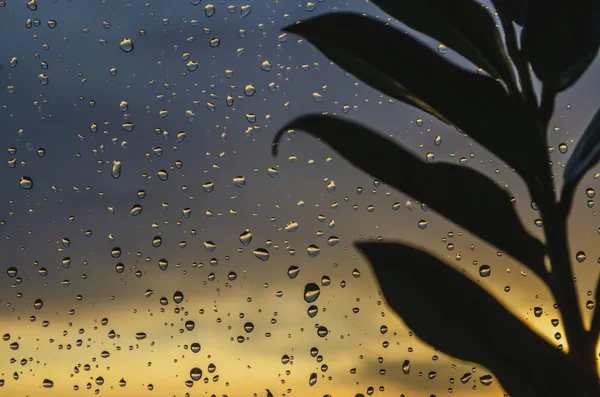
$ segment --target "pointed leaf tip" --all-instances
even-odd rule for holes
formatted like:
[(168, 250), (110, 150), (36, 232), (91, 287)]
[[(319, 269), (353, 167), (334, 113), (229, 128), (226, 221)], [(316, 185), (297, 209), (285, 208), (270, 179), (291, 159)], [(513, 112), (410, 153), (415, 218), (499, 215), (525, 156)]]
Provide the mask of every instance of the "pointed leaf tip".
[[(340, 117), (320, 115), (307, 115), (295, 119), (281, 130), (275, 140), (279, 139), (282, 132), (292, 129), (305, 131), (328, 145), (361, 170), (417, 200), (425, 203), (438, 213), (502, 250), (530, 268), (544, 280), (546, 272), (544, 265), (545, 248), (543, 244), (524, 229), (507, 193), (487, 177), (469, 168), (446, 163), (427, 164), (392, 140), (371, 130), (366, 127)], [(399, 172), (399, 170), (411, 170), (408, 172)]]
[(509, 394), (514, 396), (561, 397), (568, 395), (585, 395), (583, 377), (572, 365), (566, 355), (547, 342), (511, 313), (481, 287), (459, 272), (436, 258), (421, 250), (398, 243), (370, 243), (363, 242), (355, 244), (371, 264), (389, 307), (396, 311), (409, 328), (422, 340), (445, 353), (463, 360), (479, 363), (493, 372)]

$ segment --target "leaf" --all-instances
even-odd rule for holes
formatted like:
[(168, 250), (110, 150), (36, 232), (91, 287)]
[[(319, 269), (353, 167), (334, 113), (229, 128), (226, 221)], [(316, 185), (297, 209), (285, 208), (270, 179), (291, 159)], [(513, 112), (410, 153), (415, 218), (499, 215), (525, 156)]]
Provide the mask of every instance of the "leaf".
[(557, 92), (565, 90), (574, 84), (585, 71), (597, 54), (600, 43), (600, 2), (593, 0), (561, 1), (529, 0), (528, 12), (522, 38), (523, 44), (529, 56), (529, 60), (536, 76), (544, 83), (544, 88)]
[(460, 359), (481, 364), (492, 371), (510, 396), (547, 397), (581, 396), (585, 395), (579, 373), (575, 371), (566, 355), (549, 344), (507, 310), (482, 288), (439, 260), (422, 251), (397, 243), (357, 243), (357, 247), (365, 254), (372, 266), (387, 302), (420, 339), (445, 353)]
[(525, 22), (527, 11), (528, 0), (492, 0), (492, 2), (497, 11), (510, 21), (516, 23), (520, 26), (524, 26)]
[(466, 167), (444, 163), (427, 164), (400, 146), (363, 126), (332, 116), (309, 115), (295, 119), (279, 131), (273, 149), (275, 155), (281, 135), (289, 129), (301, 129), (320, 139), (343, 156), (354, 165), (383, 182), (428, 205), (443, 216), (460, 225), (504, 251), (530, 268), (543, 279), (546, 273), (544, 263), (545, 248), (542, 243), (524, 230), (506, 192), (485, 176)]
[(580, 139), (567, 163), (563, 176), (564, 184), (562, 194), (563, 199), (568, 201), (566, 204), (569, 210), (573, 194), (577, 184), (585, 174), (588, 171), (600, 161), (600, 109), (598, 109)]
[(322, 51), (330, 59), (363, 81), (386, 94), (406, 102), (407, 94), (421, 102), (414, 101), (414, 105), (453, 124), (517, 170), (531, 188), (537, 184), (537, 175), (542, 175), (547, 165), (547, 152), (535, 120), (507, 94), (502, 86), (491, 78), (471, 73), (447, 61), (442, 57), (414, 39), (390, 26), (356, 14), (339, 12), (319, 16), (283, 29), (304, 37)]
[(513, 72), (501, 38), (495, 22), (489, 12), (480, 4), (473, 0), (411, 0), (372, 0), (376, 5), (384, 11), (408, 26), (447, 45), (462, 55), (474, 64), (482, 68), (495, 77), (504, 80), (510, 86), (515, 86)]

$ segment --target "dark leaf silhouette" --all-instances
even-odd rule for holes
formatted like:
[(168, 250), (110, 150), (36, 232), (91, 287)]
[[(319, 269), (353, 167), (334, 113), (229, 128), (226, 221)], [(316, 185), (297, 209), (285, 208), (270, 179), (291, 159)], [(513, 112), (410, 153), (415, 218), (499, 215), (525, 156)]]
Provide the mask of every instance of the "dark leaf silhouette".
[(600, 3), (596, 0), (561, 1), (529, 0), (529, 6), (522, 38), (523, 44), (527, 51), (531, 65), (536, 75), (544, 83), (544, 88), (557, 93), (571, 87), (584, 72), (597, 54), (600, 43)]
[(510, 21), (517, 23), (519, 26), (523, 26), (525, 22), (527, 11), (528, 0), (492, 0), (492, 2), (497, 11)]
[(536, 123), (505, 91), (499, 83), (488, 77), (471, 73), (449, 62), (408, 35), (375, 20), (350, 13), (335, 13), (316, 17), (283, 29), (303, 36), (321, 50), (330, 59), (360, 79), (387, 94), (407, 102), (406, 97), (417, 98), (425, 107), (414, 101), (414, 105), (453, 124), (512, 166), (521, 174), (531, 188), (536, 183), (540, 168), (547, 165), (547, 153)]
[(304, 130), (322, 140), (360, 169), (418, 200), (425, 203), (452, 221), (464, 227), (507, 253), (528, 266), (542, 278), (545, 274), (544, 261), (545, 249), (540, 242), (524, 230), (507, 194), (492, 181), (483, 175), (466, 167), (442, 163), (430, 164), (425, 163), (406, 150), (363, 126), (332, 116), (309, 115), (294, 120), (282, 129), (275, 139), (274, 151), (278, 146), (278, 142), (284, 132), (291, 128)]
[(496, 300), (478, 285), (432, 256), (417, 249), (397, 243), (357, 243), (357, 247), (364, 252), (372, 266), (388, 303), (401, 317), (419, 338), (438, 349), (457, 358), (479, 363), (490, 369), (497, 376), (509, 395), (535, 397), (561, 397), (583, 393), (579, 376), (575, 373), (567, 356), (549, 344), (508, 311)]
[(564, 185), (562, 195), (564, 199), (568, 200), (567, 206), (570, 205), (570, 201), (577, 184), (585, 174), (588, 171), (600, 161), (600, 108), (595, 114), (582, 135), (576, 147), (568, 161), (563, 175)]
[(509, 85), (514, 84), (514, 77), (498, 30), (491, 14), (478, 3), (472, 0), (431, 0), (409, 1), (387, 0), (372, 0), (376, 5), (384, 11), (410, 27), (447, 45), (462, 55), (476, 65), (484, 69), (493, 76), (505, 80)]

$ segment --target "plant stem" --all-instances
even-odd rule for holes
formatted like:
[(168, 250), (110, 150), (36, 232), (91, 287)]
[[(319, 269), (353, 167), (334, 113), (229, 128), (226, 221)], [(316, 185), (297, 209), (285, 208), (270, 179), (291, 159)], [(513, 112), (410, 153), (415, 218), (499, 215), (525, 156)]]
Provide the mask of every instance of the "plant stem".
[[(570, 250), (568, 238), (568, 226), (567, 222), (572, 200), (572, 196), (558, 202), (553, 188), (544, 192), (540, 205), (540, 210), (544, 223), (544, 230), (548, 252), (551, 264), (551, 272), (548, 278), (548, 284), (555, 298), (562, 316), (566, 339), (569, 346), (569, 354), (584, 374), (592, 395), (599, 393), (599, 380), (596, 363), (595, 352), (597, 333), (593, 334), (585, 329), (576, 286), (570, 259)], [(553, 113), (556, 93), (550, 89), (543, 89), (538, 119), (547, 143), (546, 135), (549, 123)], [(553, 186), (551, 166), (549, 162), (545, 176), (549, 186)]]

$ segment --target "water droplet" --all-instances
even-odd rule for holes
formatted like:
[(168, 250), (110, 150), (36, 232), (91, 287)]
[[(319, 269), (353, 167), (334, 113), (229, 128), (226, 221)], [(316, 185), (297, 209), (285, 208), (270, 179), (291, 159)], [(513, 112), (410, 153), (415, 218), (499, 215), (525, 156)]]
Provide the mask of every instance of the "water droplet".
[(142, 332), (137, 332), (135, 335), (136, 340), (141, 340), (146, 339), (147, 335), (146, 333)]
[(182, 302), (184, 298), (184, 296), (182, 292), (180, 291), (176, 291), (173, 296), (173, 298), (174, 302), (178, 304)]
[(471, 380), (472, 376), (472, 374), (470, 373), (466, 373), (460, 378), (461, 383), (465, 384), (469, 382)]
[(190, 378), (194, 381), (199, 381), (202, 377), (202, 371), (200, 368), (196, 367), (190, 370)]
[(37, 10), (38, 6), (37, 5), (36, 0), (28, 0), (27, 4), (27, 8), (32, 11), (33, 11)]
[(321, 251), (321, 249), (317, 246), (313, 244), (312, 244), (307, 247), (307, 252), (310, 257), (315, 257), (319, 255)]
[(130, 213), (131, 216), (136, 216), (140, 214), (141, 214), (143, 209), (141, 205), (137, 204), (131, 208)]
[(309, 381), (309, 386), (314, 386), (317, 382), (317, 375), (316, 373), (312, 373), (310, 376)]
[(402, 370), (405, 375), (408, 375), (410, 372), (411, 367), (410, 366), (410, 360), (405, 360), (402, 365)]
[(168, 180), (169, 175), (168, 175), (167, 171), (163, 170), (159, 170), (157, 173), (158, 178), (162, 181), (164, 181)]
[(237, 176), (233, 178), (233, 181), (234, 185), (240, 188), (244, 188), (246, 184), (246, 182), (245, 177), (241, 176)]
[(533, 312), (534, 312), (534, 316), (538, 318), (541, 317), (543, 313), (543, 309), (540, 307), (534, 307)]
[(588, 198), (594, 198), (595, 196), (595, 190), (592, 188), (587, 188), (586, 190), (586, 194)]
[(448, 49), (447, 48), (444, 44), (439, 44), (438, 47), (438, 52), (443, 55), (447, 53)]
[(593, 310), (595, 306), (595, 302), (591, 300), (588, 300), (586, 303), (586, 308), (589, 310)]
[(558, 147), (559, 147), (559, 149), (560, 153), (564, 154), (567, 153), (568, 149), (568, 145), (565, 143), (560, 143)]
[(254, 324), (250, 322), (246, 322), (244, 325), (244, 328), (245, 332), (250, 333), (254, 330)]
[(326, 337), (328, 334), (328, 329), (324, 326), (319, 326), (317, 329), (317, 335), (320, 337)]
[(318, 313), (318, 308), (316, 305), (312, 305), (307, 309), (307, 313), (310, 318), (314, 318)]
[(214, 15), (216, 11), (215, 5), (209, 4), (205, 6), (205, 15), (208, 17), (210, 17)]
[(115, 266), (115, 270), (117, 273), (121, 273), (123, 272), (125, 267), (124, 264), (120, 263), (117, 263)]
[(270, 255), (268, 251), (266, 249), (262, 248), (257, 248), (259, 249), (255, 249), (253, 252), (256, 257), (262, 261), (265, 261), (269, 259)]
[(34, 303), (34, 308), (38, 310), (42, 308), (44, 303), (43, 302), (41, 299), (36, 299)]
[(12, 278), (17, 276), (18, 270), (16, 267), (9, 267), (7, 270), (7, 272), (8, 276)]
[(201, 349), (201, 345), (199, 343), (195, 342), (190, 345), (190, 350), (194, 353), (198, 353)]
[(423, 119), (421, 118), (417, 118), (416, 121), (416, 125), (420, 127), (423, 125)]
[(276, 169), (272, 167), (269, 167), (268, 170), (268, 175), (273, 178), (276, 178), (278, 175), (279, 171)]
[(220, 43), (220, 39), (217, 37), (213, 37), (215, 38), (210, 39), (209, 43), (210, 47), (214, 47), (212, 48), (218, 47)]
[(261, 67), (262, 70), (267, 72), (272, 70), (272, 64), (268, 61), (266, 60), (262, 62)]
[(435, 156), (433, 152), (428, 152), (426, 155), (426, 162), (430, 164), (435, 162)]
[(54, 386), (54, 382), (52, 380), (48, 379), (44, 379), (42, 385), (45, 388), (52, 388)]
[(587, 257), (585, 253), (586, 252), (580, 251), (576, 253), (576, 260), (580, 263), (584, 262), (585, 261)]
[(289, 278), (292, 279), (296, 278), (299, 273), (300, 269), (298, 266), (295, 266), (293, 265), (288, 268), (287, 273)]
[(254, 95), (256, 91), (256, 90), (255, 86), (251, 84), (247, 84), (244, 88), (244, 92), (246, 96), (250, 97)]
[(194, 321), (190, 320), (188, 320), (187, 322), (186, 320), (185, 326), (186, 330), (191, 331), (195, 328), (195, 324)]
[(491, 274), (491, 267), (488, 265), (481, 265), (479, 269), (479, 273), (481, 277), (489, 277)]
[(168, 266), (168, 261), (165, 259), (163, 258), (158, 260), (158, 263), (160, 270), (164, 271), (167, 270)]
[(427, 228), (428, 225), (426, 220), (420, 220), (418, 223), (418, 227), (423, 230)]
[(493, 381), (493, 377), (492, 376), (488, 374), (481, 377), (479, 379), (482, 385), (486, 386), (490, 386), (491, 385)]
[(33, 186), (33, 182), (31, 178), (26, 176), (23, 176), (20, 178), (19, 185), (22, 189), (31, 189)]
[(212, 192), (214, 188), (214, 183), (212, 182), (207, 182), (203, 184), (203, 190), (208, 193)]
[(252, 240), (252, 236), (253, 238), (251, 231), (248, 229), (246, 229), (239, 237), (239, 239), (240, 243), (244, 246), (248, 246), (248, 245)]
[(327, 243), (329, 246), (333, 246), (337, 245), (340, 241), (340, 239), (339, 238), (335, 236), (332, 236), (328, 238)]
[(127, 52), (127, 53), (133, 51), (134, 47), (134, 45), (131, 39), (129, 38), (124, 38), (120, 43), (119, 45), (122, 51)]
[(304, 294), (304, 299), (307, 303), (311, 303), (317, 300), (320, 294), (320, 290), (319, 286), (315, 283), (309, 283), (305, 285)]

